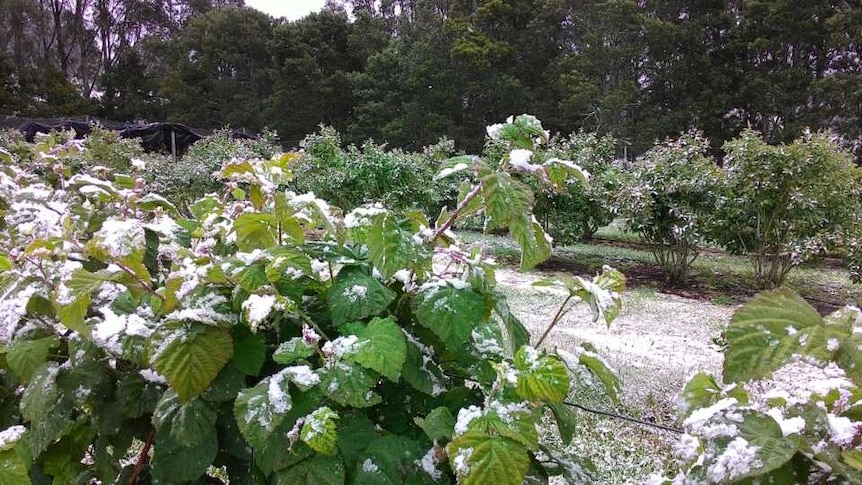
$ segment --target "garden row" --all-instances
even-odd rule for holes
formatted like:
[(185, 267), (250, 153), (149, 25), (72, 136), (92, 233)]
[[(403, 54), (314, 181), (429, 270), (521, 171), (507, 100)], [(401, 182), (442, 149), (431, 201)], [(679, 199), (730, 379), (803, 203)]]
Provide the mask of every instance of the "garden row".
[[(4, 140), (0, 160), (0, 483), (206, 483), (213, 466), (238, 483), (446, 483), (515, 485), (546, 482), (556, 474), (574, 483), (590, 483), (590, 465), (576, 456), (564, 455), (541, 438), (547, 425), (554, 425), (564, 443), (571, 443), (577, 418), (566, 400), (574, 389), (595, 385), (616, 401), (621, 381), (589, 345), (552, 349), (545, 339), (575, 305), (588, 305), (594, 320), (611, 324), (621, 310), (624, 275), (607, 266), (593, 278), (565, 276), (535, 283), (561, 289), (559, 310), (535, 342), (496, 285), (495, 265), (474, 248), (465, 248), (450, 228), (480, 218), (487, 231), (507, 229), (521, 249), (521, 268), (532, 268), (551, 256), (551, 239), (532, 211), (539, 192), (558, 193), (590, 179), (578, 162), (556, 156), (568, 142), (553, 143), (536, 118), (524, 115), (488, 128), (487, 151), (481, 156), (460, 155), (436, 162), (435, 150), (409, 156), (372, 146), (343, 150), (329, 133), (308, 139), (305, 152), (266, 156), (267, 141), (203, 143), (181, 161), (142, 158), (135, 148), (102, 132), (87, 140), (73, 140), (60, 133), (31, 144)], [(696, 374), (682, 391), (680, 413), (684, 426), (674, 483), (808, 483), (828, 480), (862, 482), (861, 311), (852, 307), (824, 318), (797, 295), (782, 290), (763, 294), (737, 312), (728, 328), (722, 379)], [(413, 171), (395, 171), (378, 186), (397, 176), (453, 185), (453, 203), (442, 207), (435, 221), (422, 215), (422, 191), (406, 188), (390, 209), (373, 200), (336, 193), (345, 212), (303, 188), (310, 183), (319, 193), (377, 183), (370, 175), (357, 176), (357, 165), (404, 167), (412, 159)], [(703, 153), (687, 139), (657, 148), (634, 176), (666, 162), (656, 154)], [(807, 378), (762, 383), (801, 357)], [(331, 167), (344, 166), (344, 179), (313, 178), (318, 166)], [(780, 150), (806, 150), (820, 146), (815, 136)], [(220, 162), (213, 182), (205, 168), (195, 169), (195, 155), (203, 165)], [(177, 194), (170, 200), (152, 190), (160, 183)], [(184, 167), (201, 179), (170, 179)], [(210, 191), (205, 183), (218, 183), (213, 193), (192, 199), (195, 190)]]

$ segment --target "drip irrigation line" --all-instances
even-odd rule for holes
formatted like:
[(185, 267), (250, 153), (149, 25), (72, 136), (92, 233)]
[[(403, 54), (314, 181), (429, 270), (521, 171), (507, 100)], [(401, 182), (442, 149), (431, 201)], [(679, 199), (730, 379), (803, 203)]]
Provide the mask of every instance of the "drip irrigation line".
[(587, 412), (623, 420), (638, 424), (655, 428), (679, 434), (683, 434), (685, 430), (650, 422), (619, 414), (615, 413), (593, 409), (576, 403), (565, 401), (564, 404), (581, 410)]

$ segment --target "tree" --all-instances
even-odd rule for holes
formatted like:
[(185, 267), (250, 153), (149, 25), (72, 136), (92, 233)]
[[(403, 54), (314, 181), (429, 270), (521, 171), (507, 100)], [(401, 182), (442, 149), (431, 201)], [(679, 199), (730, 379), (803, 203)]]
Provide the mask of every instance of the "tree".
[(727, 153), (724, 162), (727, 183), (726, 192), (717, 205), (716, 239), (732, 252), (750, 255), (756, 280), (763, 288), (774, 288), (780, 285), (793, 267), (843, 243), (857, 234), (859, 223), (862, 171), (854, 165), (850, 153), (839, 148), (829, 133), (806, 133), (791, 144), (769, 145), (758, 132), (747, 130), (739, 137), (727, 143), (724, 148)]

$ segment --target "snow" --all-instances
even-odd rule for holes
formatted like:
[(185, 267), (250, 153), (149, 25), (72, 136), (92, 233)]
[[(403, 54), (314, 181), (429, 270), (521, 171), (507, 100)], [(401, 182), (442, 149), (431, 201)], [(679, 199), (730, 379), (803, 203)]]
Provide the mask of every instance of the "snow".
[(514, 169), (526, 172), (536, 172), (542, 170), (543, 166), (529, 163), (534, 153), (530, 150), (522, 149), (515, 149), (510, 152), (509, 157), (509, 163)]
[(260, 325), (271, 313), (276, 304), (276, 300), (274, 296), (270, 295), (262, 295), (252, 294), (242, 303), (242, 310), (246, 313), (249, 324), (252, 331), (256, 331)]
[(285, 368), (281, 371), (293, 382), (300, 386), (308, 388), (320, 383), (320, 379), (319, 375), (315, 374), (311, 368), (307, 365), (300, 365)]
[(247, 266), (250, 265), (267, 256), (265, 252), (259, 249), (254, 249), (251, 253), (241, 252), (237, 252), (234, 256)]
[(314, 329), (307, 325), (303, 323), (302, 332), (302, 341), (307, 345), (316, 347), (317, 344), (321, 338), (315, 331)]
[(99, 240), (100, 244), (112, 257), (117, 258), (125, 257), (137, 250), (145, 248), (144, 225), (139, 219), (127, 219), (123, 220), (114, 218), (105, 221), (99, 231), (94, 234), (94, 238)]
[(830, 338), (827, 342), (827, 350), (831, 352), (833, 352), (837, 350), (840, 344), (839, 343), (838, 339), (834, 338)]
[(123, 335), (147, 338), (151, 335), (152, 331), (147, 321), (135, 314), (123, 315), (117, 315), (110, 307), (106, 306), (99, 310), (103, 316), (103, 320), (95, 325), (92, 331), (92, 338), (99, 346), (116, 354), (122, 354), (122, 348), (120, 340)]
[(167, 385), (167, 380), (161, 375), (154, 371), (150, 369), (144, 369), (139, 371), (139, 375), (146, 381), (150, 383), (162, 385)]
[(753, 468), (757, 468), (763, 465), (761, 461), (757, 458), (757, 452), (760, 448), (749, 444), (748, 441), (741, 437), (737, 437), (730, 442), (722, 454), (718, 456), (713, 464), (708, 467), (707, 472), (708, 479), (713, 483), (722, 483), (733, 480), (750, 472)]
[(468, 430), (469, 423), (474, 419), (483, 415), (483, 410), (477, 406), (472, 405), (467, 408), (463, 408), (459, 410), (454, 430), (456, 435), (462, 434)]
[(474, 328), (471, 333), (474, 348), (482, 355), (500, 355), (504, 353), (504, 349), (499, 344), (495, 338), (487, 338), (476, 330)]
[(457, 453), (452, 462), (453, 467), (459, 477), (469, 474), (470, 470), (470, 467), (468, 463), (474, 450), (471, 446), (467, 448), (460, 448)]
[(856, 437), (862, 429), (862, 423), (851, 421), (849, 418), (836, 416), (831, 413), (827, 415), (831, 435), (830, 440), (844, 450), (852, 448)]
[(435, 449), (432, 447), (423, 457), (422, 459), (416, 461), (415, 464), (419, 465), (434, 481), (438, 481), (442, 477), (442, 473), (436, 466), (437, 461), (435, 458)]
[(468, 169), (469, 165), (462, 162), (455, 165), (451, 167), (445, 168), (441, 170), (434, 176), (434, 180), (439, 180), (450, 176), (454, 174)]
[(356, 208), (345, 216), (344, 221), (345, 227), (350, 228), (354, 228), (368, 225), (373, 222), (374, 217), (384, 214), (388, 212), (381, 204), (377, 203), (377, 204)]
[(14, 296), (10, 296), (11, 292), (6, 294), (0, 299), (0, 343), (10, 342), (22, 317), (26, 316), (26, 308), (31, 296), (37, 292), (37, 287), (30, 285), (21, 290)]
[(24, 426), (20, 425), (16, 425), (5, 429), (0, 434), (0, 450), (1, 450), (8, 445), (17, 442), (23, 435), (27, 430)]
[(339, 337), (332, 341), (325, 343), (321, 349), (322, 352), (326, 355), (332, 355), (338, 358), (348, 354), (352, 354), (358, 351), (363, 344), (359, 340), (357, 336), (353, 335)]
[(228, 302), (225, 296), (212, 292), (188, 302), (189, 306), (181, 310), (177, 310), (166, 316), (166, 320), (184, 321), (188, 320), (202, 323), (212, 325), (226, 324), (231, 325), (237, 322), (235, 315), (229, 314), (225, 314), (217, 312), (214, 306)]
[(498, 140), (501, 138), (502, 134), (505, 124), (494, 124), (486, 127), (486, 133), (491, 139)]
[(267, 396), (270, 406), (275, 413), (280, 414), (286, 414), (291, 408), (291, 404), (289, 394), (283, 389), (283, 383), (288, 374), (284, 370), (271, 376), (269, 382), (267, 390)]
[(355, 303), (361, 300), (365, 300), (367, 295), (368, 290), (366, 286), (360, 285), (354, 285), (349, 287), (344, 290), (343, 295), (350, 303)]
[(675, 455), (685, 462), (695, 459), (700, 453), (700, 445), (701, 447), (700, 439), (690, 434), (684, 433), (674, 447)]
[(376, 473), (379, 471), (379, 467), (369, 458), (368, 458), (363, 462), (362, 466), (362, 470), (367, 473)]

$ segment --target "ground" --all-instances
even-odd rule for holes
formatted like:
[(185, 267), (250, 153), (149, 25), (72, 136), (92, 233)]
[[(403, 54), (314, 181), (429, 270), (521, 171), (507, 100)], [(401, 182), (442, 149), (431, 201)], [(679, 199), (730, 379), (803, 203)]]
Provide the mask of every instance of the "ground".
[[(713, 341), (720, 338), (721, 330), (729, 321), (735, 307), (716, 305), (644, 289), (634, 289), (623, 293), (623, 309), (619, 317), (608, 327), (603, 321), (593, 322), (588, 308), (582, 304), (565, 316), (549, 336), (545, 345), (568, 349), (584, 341), (593, 344), (618, 372), (624, 384), (619, 412), (650, 421), (673, 426), (676, 420), (675, 400), (687, 377), (698, 371), (720, 372), (722, 357), (718, 347)], [(652, 473), (662, 471), (673, 466), (672, 451), (675, 434), (596, 415), (580, 412), (582, 420), (581, 433), (567, 451), (590, 458), (599, 470), (598, 477), (602, 483), (640, 483)], [(532, 287), (532, 282), (548, 275), (542, 272), (520, 273), (512, 269), (501, 269), (497, 274), (499, 286), (509, 297), (513, 309), (536, 339), (543, 332), (565, 297), (561, 291), (544, 287)], [(573, 399), (594, 408), (613, 411), (612, 403), (599, 397), (593, 389), (574, 393)]]
[[(516, 269), (518, 249), (508, 237), (465, 232), (461, 234), (466, 243), (480, 245), (486, 253), (495, 255), (502, 264), (496, 275), (500, 289), (508, 295), (512, 308), (537, 340), (550, 322), (565, 297), (561, 290), (532, 286), (533, 281), (562, 272), (591, 277), (606, 263), (626, 273), (629, 285), (623, 296), (623, 311), (609, 327), (603, 321), (593, 322), (588, 308), (584, 304), (571, 311), (550, 334), (544, 345), (571, 348), (582, 342), (590, 342), (618, 372), (623, 386), (621, 402), (616, 406), (597, 389), (575, 389), (568, 400), (596, 409), (613, 412), (672, 427), (679, 425), (676, 406), (677, 397), (688, 377), (701, 370), (720, 375), (722, 363), (721, 334), (737, 308), (757, 293), (750, 266), (745, 258), (706, 247), (694, 266), (691, 284), (686, 288), (665, 288), (647, 250), (637, 237), (613, 225), (600, 231), (599, 238), (588, 244), (576, 244), (555, 248), (553, 258), (535, 270), (524, 273)], [(653, 473), (674, 474), (673, 447), (678, 436), (674, 433), (578, 410), (579, 432), (570, 445), (561, 443), (552, 425), (547, 427), (544, 437), (555, 443), (556, 448), (592, 460), (596, 466), (598, 483), (617, 484), (642, 483)], [(785, 284), (799, 293), (824, 314), (847, 304), (857, 304), (862, 298), (860, 288), (850, 282), (848, 272), (834, 260), (825, 260), (793, 270)]]

